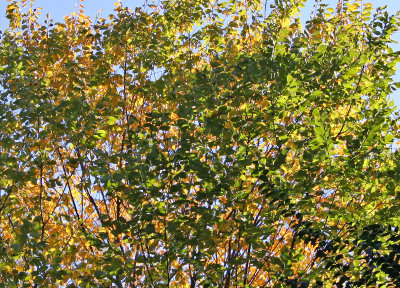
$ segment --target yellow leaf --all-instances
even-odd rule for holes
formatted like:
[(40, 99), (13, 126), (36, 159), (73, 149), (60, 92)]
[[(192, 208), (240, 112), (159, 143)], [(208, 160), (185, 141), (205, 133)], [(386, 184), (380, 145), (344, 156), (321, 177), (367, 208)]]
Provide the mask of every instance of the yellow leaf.
[(178, 115), (176, 113), (172, 112), (171, 111), (170, 118), (171, 120), (175, 121), (179, 119)]
[(69, 234), (72, 234), (72, 230), (71, 226), (67, 226), (66, 228), (66, 232)]
[(172, 264), (175, 269), (178, 269), (180, 265), (178, 261), (177, 260), (173, 260), (173, 263)]

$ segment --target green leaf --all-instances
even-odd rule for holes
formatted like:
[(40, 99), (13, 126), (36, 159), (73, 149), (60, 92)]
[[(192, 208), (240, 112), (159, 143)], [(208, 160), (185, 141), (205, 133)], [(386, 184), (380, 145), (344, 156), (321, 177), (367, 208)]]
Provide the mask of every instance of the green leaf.
[(385, 137), (385, 142), (387, 143), (391, 143), (393, 141), (394, 137), (394, 135), (390, 134), (386, 134)]
[(105, 138), (107, 134), (108, 133), (104, 130), (98, 130), (95, 136), (94, 137), (98, 139)]

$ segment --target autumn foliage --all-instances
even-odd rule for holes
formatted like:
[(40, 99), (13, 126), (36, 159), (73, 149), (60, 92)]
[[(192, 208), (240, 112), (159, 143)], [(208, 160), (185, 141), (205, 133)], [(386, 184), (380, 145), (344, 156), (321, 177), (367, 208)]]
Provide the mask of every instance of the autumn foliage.
[(400, 54), (391, 48), (392, 36), (400, 24), (399, 14), (392, 15), (363, 2), (342, 0), (332, 9), (317, 1), (310, 19), (302, 24), (299, 12), (305, 1), (211, 0), (164, 0), (132, 10), (117, 4), (113, 16), (91, 19), (83, 14), (83, 3), (60, 23), (40, 15), (40, 9), (26, 0), (8, 2), (9, 28), (1, 32), (0, 47), (0, 287), (400, 287), (400, 197), (400, 156), (398, 152), (399, 116), (389, 97), (398, 85), (391, 80)]

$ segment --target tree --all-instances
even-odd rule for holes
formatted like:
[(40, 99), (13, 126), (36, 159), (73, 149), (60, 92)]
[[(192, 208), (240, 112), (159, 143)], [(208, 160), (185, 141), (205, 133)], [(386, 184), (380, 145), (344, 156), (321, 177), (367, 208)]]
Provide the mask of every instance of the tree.
[(171, 0), (131, 10), (118, 4), (109, 19), (85, 17), (81, 4), (77, 13), (65, 17), (63, 23), (54, 23), (52, 19), (39, 20), (39, 11), (28, 1), (10, 1), (7, 10), (9, 28), (1, 33), (0, 46), (1, 88), (0, 125), (0, 287), (373, 287), (400, 287), (399, 181), (400, 157), (398, 152), (399, 124), (398, 112), (388, 97), (398, 85), (391, 80), (400, 54), (388, 46), (399, 26), (399, 17), (360, 1), (340, 1), (335, 9), (317, 3), (313, 15), (302, 27), (299, 11), (305, 1), (275, 0), (271, 5), (255, 0), (216, 1), (202, 0)]

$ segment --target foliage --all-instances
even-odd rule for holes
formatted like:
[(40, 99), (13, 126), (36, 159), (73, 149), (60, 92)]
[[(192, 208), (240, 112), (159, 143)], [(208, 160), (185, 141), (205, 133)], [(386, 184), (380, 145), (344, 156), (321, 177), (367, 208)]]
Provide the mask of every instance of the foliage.
[(333, 9), (318, 3), (309, 21), (302, 26), (299, 13), (304, 1), (277, 0), (270, 5), (256, 0), (211, 1), (206, 0), (170, 0), (130, 10), (118, 4), (108, 19), (85, 17), (82, 4), (76, 13), (65, 17), (62, 23), (54, 23), (49, 17), (39, 21), (39, 10), (27, 1), (10, 1), (7, 10), (9, 28), (1, 33), (0, 46), (0, 217), (0, 287), (383, 287), (400, 287), (399, 183), (400, 158), (397, 147), (399, 117), (388, 97), (395, 88), (392, 78), (400, 54), (389, 47), (392, 35), (399, 27), (399, 15), (390, 15), (383, 9), (373, 10), (370, 4), (343, 0)]

